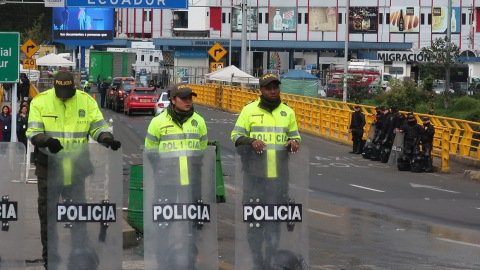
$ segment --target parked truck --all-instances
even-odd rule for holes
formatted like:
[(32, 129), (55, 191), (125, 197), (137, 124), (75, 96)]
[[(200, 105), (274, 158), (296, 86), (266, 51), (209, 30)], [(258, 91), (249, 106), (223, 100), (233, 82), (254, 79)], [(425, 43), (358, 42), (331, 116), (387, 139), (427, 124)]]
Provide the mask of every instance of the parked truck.
[(89, 71), (88, 80), (92, 83), (96, 83), (99, 74), (102, 82), (104, 78), (110, 83), (114, 77), (131, 77), (132, 66), (135, 61), (136, 53), (124, 52), (93, 51), (90, 51), (89, 58)]

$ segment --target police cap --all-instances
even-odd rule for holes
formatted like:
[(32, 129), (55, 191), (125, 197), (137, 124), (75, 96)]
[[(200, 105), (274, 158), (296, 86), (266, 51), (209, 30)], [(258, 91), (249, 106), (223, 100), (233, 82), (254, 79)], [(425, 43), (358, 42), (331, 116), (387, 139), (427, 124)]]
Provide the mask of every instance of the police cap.
[(281, 84), (280, 80), (278, 78), (275, 74), (269, 73), (264, 75), (260, 78), (259, 83), (260, 87), (264, 87), (268, 85), (269, 83), (274, 82), (278, 82), (276, 83)]
[(177, 83), (179, 84), (175, 84), (170, 87), (170, 97), (178, 97), (182, 98), (187, 96), (191, 94), (192, 95), (196, 97), (198, 95), (192, 91), (192, 87), (191, 89), (186, 83)]
[(54, 85), (55, 93), (58, 98), (70, 98), (74, 96), (76, 92), (73, 74), (67, 71), (60, 71), (55, 75), (54, 80)]

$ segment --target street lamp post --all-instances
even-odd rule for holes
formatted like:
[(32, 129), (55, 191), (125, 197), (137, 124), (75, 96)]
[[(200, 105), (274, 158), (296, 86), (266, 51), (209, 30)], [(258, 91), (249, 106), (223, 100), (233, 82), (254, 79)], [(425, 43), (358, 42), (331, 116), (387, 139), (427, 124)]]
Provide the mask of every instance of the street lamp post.
[(350, 0), (346, 0), (346, 19), (347, 23), (344, 25), (346, 25), (345, 34), (345, 42), (344, 61), (344, 80), (343, 87), (344, 85), (343, 94), (343, 102), (347, 102), (347, 93), (348, 93), (347, 89), (348, 83), (347, 85), (348, 77), (348, 48), (349, 28), (349, 10)]
[(242, 0), (242, 6), (241, 4), (242, 12), (242, 30), (241, 49), (241, 70), (245, 72), (246, 70), (246, 39), (247, 33), (246, 24), (247, 18), (246, 9), (247, 3), (246, 5), (247, 0)]

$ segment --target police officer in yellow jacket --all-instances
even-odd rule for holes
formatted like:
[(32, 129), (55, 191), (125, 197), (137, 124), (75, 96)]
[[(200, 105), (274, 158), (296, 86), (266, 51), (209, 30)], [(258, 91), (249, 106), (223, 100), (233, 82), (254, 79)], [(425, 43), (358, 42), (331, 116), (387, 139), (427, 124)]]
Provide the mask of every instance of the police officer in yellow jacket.
[[(174, 196), (177, 203), (192, 203), (202, 199), (202, 185), (201, 180), (203, 151), (208, 145), (207, 129), (204, 119), (193, 108), (193, 96), (197, 96), (186, 83), (171, 85), (169, 94), (170, 104), (165, 110), (154, 118), (149, 125), (145, 141), (145, 147), (154, 171), (154, 193), (158, 196), (164, 195), (169, 196)], [(162, 253), (157, 256), (158, 269), (195, 269), (196, 260), (198, 252), (196, 245), (198, 223), (190, 222), (185, 222), (181, 224), (176, 224), (175, 228), (191, 238), (187, 243), (180, 243), (172, 244), (172, 249)], [(165, 241), (162, 237), (162, 233), (167, 233), (163, 230), (155, 235), (157, 241)], [(187, 259), (182, 259), (182, 252), (184, 248), (189, 250)], [(172, 202), (172, 197), (168, 200)]]
[[(258, 99), (247, 104), (243, 109), (230, 136), (236, 147), (243, 145), (251, 145), (254, 151), (259, 154), (258, 159), (249, 155), (241, 156), (244, 173), (243, 186), (243, 203), (249, 203), (247, 195), (259, 199), (265, 203), (271, 203), (287, 202), (288, 196), (288, 151), (295, 153), (299, 151), (299, 145), (301, 141), (294, 110), (280, 100), (280, 82), (277, 76), (273, 74), (266, 74), (259, 80), (261, 95)], [(254, 266), (254, 270), (269, 269), (272, 258), (278, 248), (280, 230), (279, 223), (273, 222), (266, 222), (258, 229), (248, 230), (247, 239), (251, 250)], [(262, 244), (265, 238), (265, 261), (262, 252)], [(271, 194), (270, 190), (274, 190), (276, 194)]]
[[(88, 137), (90, 136), (97, 141), (104, 144), (113, 150), (117, 150), (121, 147), (121, 143), (115, 140), (95, 100), (86, 93), (75, 89), (73, 74), (66, 71), (59, 71), (55, 76), (53, 84), (54, 88), (41, 93), (34, 98), (31, 103), (28, 126), (26, 134), (35, 147), (35, 162), (36, 168), (35, 173), (38, 178), (38, 213), (40, 218), (41, 228), (41, 239), (43, 247), (42, 255), (45, 261), (45, 268), (48, 269), (47, 240), (47, 231), (49, 227), (47, 223), (47, 198), (48, 168), (48, 156), (37, 149), (45, 147), (54, 154), (62, 150), (67, 151), (74, 149), (76, 144), (88, 143)], [(72, 166), (72, 170), (82, 170)], [(72, 184), (65, 182), (65, 186)]]

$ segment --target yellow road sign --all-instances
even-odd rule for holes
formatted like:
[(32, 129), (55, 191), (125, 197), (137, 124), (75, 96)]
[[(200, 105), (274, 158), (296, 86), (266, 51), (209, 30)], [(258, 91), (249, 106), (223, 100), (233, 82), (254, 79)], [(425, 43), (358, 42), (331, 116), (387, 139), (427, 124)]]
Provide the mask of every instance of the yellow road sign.
[(37, 52), (39, 48), (38, 47), (30, 38), (28, 41), (24, 43), (21, 47), (21, 51), (24, 52), (27, 57), (30, 58)]
[(23, 59), (23, 69), (36, 69), (36, 59)]
[(210, 67), (211, 65), (211, 72), (212, 72), (222, 69), (224, 67), (224, 63), (220, 62), (211, 62)]
[(211, 47), (208, 51), (208, 54), (217, 62), (228, 52), (217, 42), (216, 44)]

